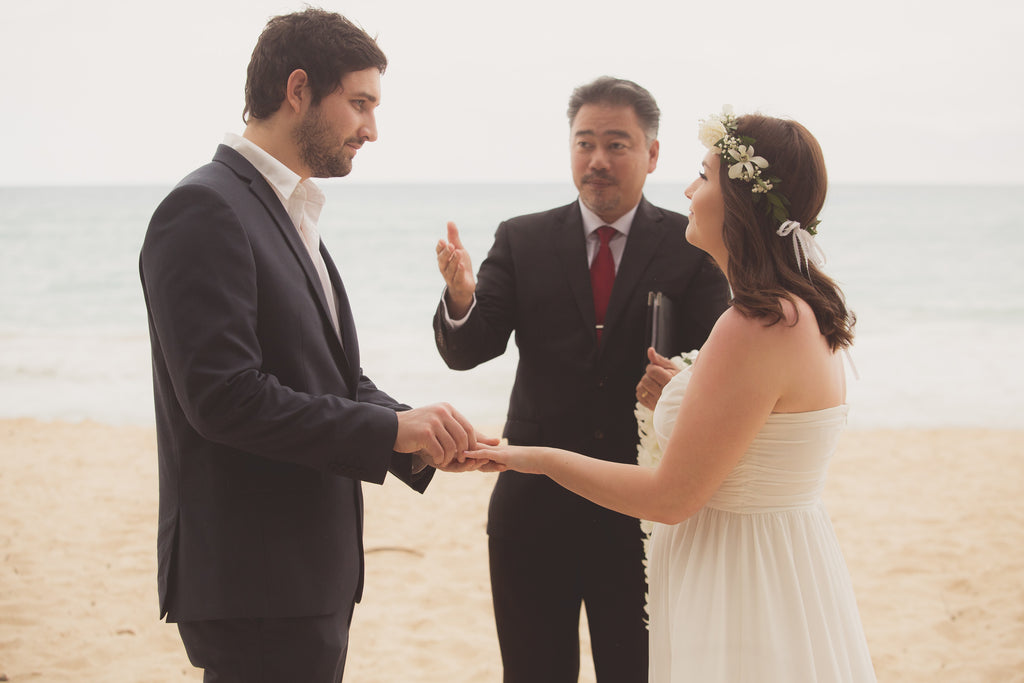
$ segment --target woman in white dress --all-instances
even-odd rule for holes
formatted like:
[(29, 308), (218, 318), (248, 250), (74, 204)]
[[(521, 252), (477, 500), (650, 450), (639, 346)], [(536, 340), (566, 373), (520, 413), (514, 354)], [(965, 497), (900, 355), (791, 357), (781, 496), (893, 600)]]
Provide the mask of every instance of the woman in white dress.
[(875, 677), (845, 562), (821, 499), (826, 469), (846, 420), (844, 350), (853, 342), (853, 321), (840, 290), (821, 270), (822, 259), (813, 238), (828, 184), (821, 151), (815, 138), (797, 122), (755, 115), (736, 118), (728, 111), (701, 122), (700, 138), (708, 148), (700, 175), (685, 191), (691, 203), (687, 240), (707, 252), (727, 276), (735, 296), (693, 363), (666, 385), (654, 413), (654, 426), (664, 456), (655, 468), (600, 461), (558, 449), (499, 446), (468, 454), (494, 461), (489, 467), (546, 475), (574, 492), (611, 509), (656, 523), (650, 550), (650, 681), (655, 683), (873, 681)]

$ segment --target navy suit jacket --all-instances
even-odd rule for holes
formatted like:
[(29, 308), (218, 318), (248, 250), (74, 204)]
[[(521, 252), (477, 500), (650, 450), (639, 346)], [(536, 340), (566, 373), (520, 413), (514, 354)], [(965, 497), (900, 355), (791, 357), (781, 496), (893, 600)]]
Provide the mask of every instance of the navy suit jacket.
[[(641, 200), (620, 261), (606, 315), (602, 343), (598, 346), (582, 215), (577, 202), (556, 209), (511, 219), (498, 226), (493, 246), (478, 270), (475, 307), (462, 327), (450, 329), (444, 324), (440, 305), (434, 317), (435, 344), (449, 368), (466, 370), (503, 353), (513, 330), (520, 355), (503, 435), (513, 444), (554, 446), (608, 461), (636, 463), (637, 427), (634, 415), (635, 387), (646, 367), (645, 331), (648, 292), (661, 291), (673, 299), (676, 353), (701, 347), (730, 297), (726, 280), (706, 254), (685, 241), (686, 217)], [(565, 490), (544, 477), (505, 471), (500, 475), (491, 500), (488, 529), (491, 534), (535, 537), (565, 527), (602, 533), (613, 514)]]
[(220, 145), (213, 160), (183, 179), (154, 211), (141, 252), (140, 271), (150, 325), (159, 463), (158, 581), (161, 612), (169, 621), (319, 615), (344, 610), (360, 599), (363, 580), (361, 480), (381, 484), (389, 470), (422, 492), (434, 469), (411, 476), (411, 456), (391, 451), (397, 432), (396, 411), (409, 409), (377, 388), (361, 371), (356, 331), (342, 281), (323, 244), (320, 248), (338, 297), (341, 341), (334, 331), (315, 267), (283, 205), (261, 174), (235, 150)]

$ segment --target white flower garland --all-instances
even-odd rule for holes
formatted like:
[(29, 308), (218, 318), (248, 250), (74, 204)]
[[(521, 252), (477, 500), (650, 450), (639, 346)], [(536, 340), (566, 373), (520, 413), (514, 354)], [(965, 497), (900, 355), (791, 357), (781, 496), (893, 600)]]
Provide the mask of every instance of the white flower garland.
[[(782, 182), (780, 178), (766, 174), (770, 164), (764, 157), (756, 155), (754, 147), (755, 138), (737, 133), (738, 119), (730, 105), (725, 105), (722, 112), (700, 120), (698, 126), (698, 138), (707, 149), (717, 149), (722, 163), (728, 166), (728, 178), (750, 183), (755, 202), (762, 203), (768, 215), (781, 224), (789, 219), (789, 200), (776, 186)], [(816, 235), (817, 219), (803, 227), (811, 236)]]
[[(655, 433), (653, 421), (654, 411), (637, 401), (634, 413), (637, 420), (639, 440), (637, 451), (637, 464), (644, 467), (656, 468), (662, 459), (663, 454)], [(641, 529), (643, 533), (644, 564), (645, 572), (649, 586), (649, 558), (651, 537), (654, 529), (654, 523), (647, 520), (640, 520)], [(694, 363), (698, 355), (698, 349), (678, 355), (670, 360), (680, 371)], [(645, 594), (645, 610), (649, 614), (649, 594)]]

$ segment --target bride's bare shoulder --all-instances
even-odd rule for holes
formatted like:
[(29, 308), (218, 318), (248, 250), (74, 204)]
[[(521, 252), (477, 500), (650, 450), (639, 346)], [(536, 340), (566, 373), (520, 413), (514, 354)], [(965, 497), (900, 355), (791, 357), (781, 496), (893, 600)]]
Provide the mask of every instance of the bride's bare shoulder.
[(730, 307), (718, 320), (705, 347), (718, 348), (727, 353), (732, 352), (755, 356), (789, 350), (796, 344), (802, 345), (820, 336), (814, 314), (809, 305), (801, 299), (791, 301), (783, 299), (781, 303), (782, 318), (773, 324), (768, 318), (749, 315), (734, 307)]
[(734, 307), (730, 307), (720, 316), (701, 350), (701, 360), (715, 358), (729, 357), (757, 355), (764, 349), (764, 342), (769, 329), (763, 320), (746, 314)]
[(783, 298), (779, 300), (783, 316), (782, 323), (787, 326), (793, 327), (809, 325), (816, 328), (817, 326), (815, 315), (809, 304), (803, 299), (795, 296), (792, 300)]
[(809, 306), (803, 300), (790, 301), (782, 298), (780, 302), (781, 312), (781, 318), (776, 321), (767, 316), (758, 316), (747, 313), (735, 307), (728, 308), (718, 320), (713, 331), (729, 335), (754, 336), (771, 335), (785, 328), (791, 328), (804, 324), (809, 319), (814, 325), (814, 315)]

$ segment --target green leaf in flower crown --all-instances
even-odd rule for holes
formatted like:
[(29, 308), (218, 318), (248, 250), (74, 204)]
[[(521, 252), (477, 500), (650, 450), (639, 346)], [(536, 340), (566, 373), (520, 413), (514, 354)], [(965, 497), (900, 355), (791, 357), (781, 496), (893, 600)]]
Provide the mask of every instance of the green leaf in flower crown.
[(787, 208), (788, 202), (783, 195), (776, 192), (771, 192), (764, 195), (767, 205), (767, 212), (769, 216), (780, 223), (788, 219), (788, 212)]

